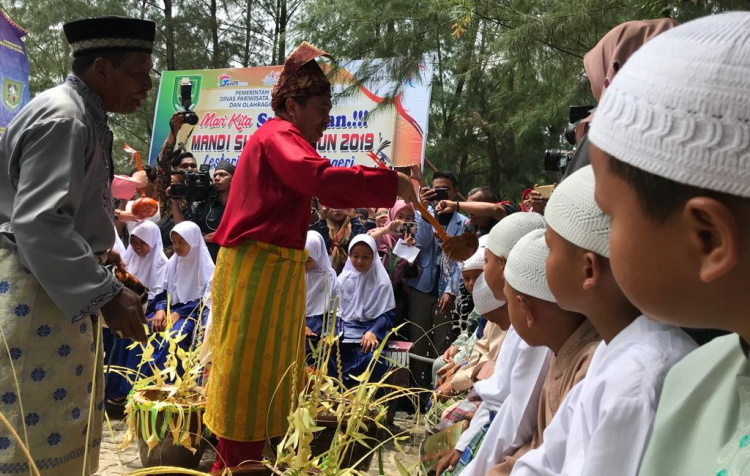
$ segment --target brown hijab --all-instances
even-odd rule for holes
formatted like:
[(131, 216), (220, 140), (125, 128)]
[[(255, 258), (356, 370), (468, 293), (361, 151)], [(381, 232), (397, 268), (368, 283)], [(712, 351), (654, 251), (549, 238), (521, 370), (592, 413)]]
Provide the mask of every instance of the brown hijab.
[(666, 18), (664, 19), (626, 22), (617, 26), (608, 32), (598, 43), (595, 47), (584, 56), (583, 62), (586, 73), (590, 81), (592, 92), (598, 103), (606, 87), (608, 87), (615, 75), (631, 55), (650, 39), (657, 35), (678, 25), (677, 20)]

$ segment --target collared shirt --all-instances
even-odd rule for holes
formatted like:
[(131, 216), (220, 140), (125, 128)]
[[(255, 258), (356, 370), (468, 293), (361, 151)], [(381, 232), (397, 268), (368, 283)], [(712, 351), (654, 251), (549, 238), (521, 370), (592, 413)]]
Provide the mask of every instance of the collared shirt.
[(38, 94), (10, 123), (0, 142), (0, 246), (16, 249), (24, 266), (30, 271), (62, 311), (76, 321), (93, 313), (120, 291), (122, 285), (103, 269), (95, 256), (113, 247), (115, 236), (113, 221), (113, 203), (110, 186), (113, 175), (111, 153), (112, 139), (103, 102), (85, 83), (75, 76), (69, 76), (64, 84)]
[(543, 445), (525, 455), (516, 462), (512, 475), (550, 475), (554, 474), (600, 476), (631, 476), (636, 474), (651, 431), (657, 404), (665, 376), (671, 367), (696, 347), (695, 342), (679, 328), (654, 322), (641, 315), (607, 344), (602, 342), (593, 356), (586, 378), (570, 391), (543, 436)]
[(488, 463), (497, 465), (487, 474), (494, 476), (509, 475), (516, 461), (531, 449), (537, 448), (542, 444), (544, 431), (549, 425), (565, 397), (571, 390), (575, 386), (584, 379), (587, 373), (593, 356), (601, 340), (597, 332), (589, 320), (584, 320), (581, 324), (568, 338), (555, 355), (551, 359), (549, 369), (542, 388), (539, 405), (537, 420), (537, 426), (532, 439), (510, 457), (504, 452), (496, 452), (495, 458)]
[[(541, 388), (548, 369), (551, 352), (545, 347), (531, 347), (523, 341), (512, 326), (508, 330), (499, 352), (493, 375), (487, 379), (476, 383), (474, 388), (483, 400), (472, 419), (469, 427), (460, 437), (454, 449), (463, 451), (482, 427), (490, 421), (490, 412), (497, 412), (497, 416), (489, 427), (485, 441), (493, 441), (508, 447), (511, 453), (532, 437), (536, 422), (536, 416)], [(465, 469), (471, 472), (461, 474), (484, 474), (484, 472), (472, 473), (474, 462)], [(507, 441), (502, 442), (498, 440), (501, 434), (508, 437)]]
[(745, 476), (750, 475), (750, 392), (750, 362), (741, 348), (739, 336), (734, 333), (716, 339), (698, 349), (685, 358), (670, 371), (666, 379), (656, 415), (653, 434), (639, 473), (642, 476), (677, 476), (688, 475)]
[[(445, 263), (446, 258), (441, 251), (439, 241), (434, 235), (434, 229), (417, 211), (414, 218), (417, 225), (417, 232), (414, 237), (417, 245), (420, 249), (416, 261), (423, 273), (418, 277), (407, 279), (407, 284), (420, 292), (431, 294), (436, 288), (438, 296), (448, 293), (458, 296), (461, 276), (461, 269), (455, 261), (449, 260)], [(459, 236), (462, 232), (467, 218), (459, 213), (453, 213), (448, 224), (445, 229), (449, 236)], [(432, 207), (428, 210), (432, 213)]]
[(480, 448), (471, 462), (461, 474), (468, 476), (484, 476), (493, 465), (493, 461), (512, 454), (533, 436), (536, 426), (536, 422), (542, 386), (548, 371), (551, 353), (546, 347), (529, 347), (514, 330), (515, 338), (519, 341), (517, 359), (511, 363), (511, 367), (495, 369), (505, 374), (500, 384), (508, 387), (508, 395), (492, 421)]
[(253, 240), (294, 249), (304, 249), (310, 217), (310, 203), (313, 196), (318, 197), (321, 203), (333, 208), (371, 207), (390, 208), (395, 202), (397, 191), (397, 175), (394, 171), (357, 166), (350, 168), (333, 166), (312, 147), (293, 124), (280, 118), (274, 118), (264, 123), (250, 138), (240, 157), (222, 221), (214, 236), (214, 241), (224, 247), (235, 247), (249, 240)]

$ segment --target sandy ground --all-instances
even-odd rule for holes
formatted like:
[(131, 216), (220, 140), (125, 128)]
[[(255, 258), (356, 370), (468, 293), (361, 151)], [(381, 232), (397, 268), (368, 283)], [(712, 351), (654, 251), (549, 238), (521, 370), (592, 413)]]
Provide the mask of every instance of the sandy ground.
[[(111, 416), (112, 432), (105, 426), (103, 441), (101, 449), (99, 471), (96, 476), (115, 476), (126, 475), (142, 467), (136, 443), (121, 451), (117, 450), (125, 432), (125, 422), (120, 418)], [(392, 433), (402, 433), (409, 435), (409, 439), (400, 443), (404, 453), (400, 453), (393, 443), (386, 443), (382, 452), (382, 458), (383, 474), (387, 476), (396, 476), (400, 474), (393, 459), (397, 457), (404, 467), (408, 468), (410, 474), (417, 475), (418, 450), (424, 431), (415, 424), (414, 417), (402, 412), (398, 412), (392, 429)], [(209, 471), (215, 457), (215, 452), (210, 447), (204, 455), (198, 471)], [(372, 459), (367, 474), (374, 475), (379, 475), (379, 464), (377, 456)]]

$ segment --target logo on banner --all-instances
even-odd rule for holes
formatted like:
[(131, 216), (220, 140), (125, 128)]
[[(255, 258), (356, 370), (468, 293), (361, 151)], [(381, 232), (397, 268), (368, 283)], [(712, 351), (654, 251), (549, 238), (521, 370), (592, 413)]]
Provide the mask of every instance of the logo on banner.
[(2, 101), (5, 108), (12, 112), (16, 112), (21, 104), (24, 90), (24, 83), (3, 77), (2, 92)]
[(232, 76), (226, 73), (222, 73), (222, 74), (218, 76), (218, 81), (219, 79), (218, 86), (221, 87), (225, 87), (230, 86), (231, 77)]
[(267, 75), (265, 77), (262, 81), (265, 87), (266, 86), (272, 86), (276, 84), (279, 78), (280, 74), (280, 73), (276, 71), (272, 71)]
[(174, 81), (172, 99), (172, 103), (176, 111), (182, 111), (182, 102), (180, 97), (181, 93), (181, 83), (183, 79), (187, 78), (192, 86), (192, 100), (190, 108), (192, 110), (198, 104), (201, 90), (202, 76), (177, 76)]
[(225, 72), (218, 76), (218, 86), (223, 88), (224, 87), (230, 87), (247, 86), (248, 84), (247, 82), (243, 82), (235, 80), (233, 82), (231, 75)]

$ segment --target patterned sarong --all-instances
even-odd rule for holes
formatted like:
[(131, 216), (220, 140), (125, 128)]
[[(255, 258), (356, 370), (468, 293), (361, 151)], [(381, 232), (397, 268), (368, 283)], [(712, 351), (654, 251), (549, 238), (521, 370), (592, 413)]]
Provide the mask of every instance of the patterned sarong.
[(302, 389), (304, 365), (304, 331), (306, 304), (304, 263), (308, 256), (305, 250), (290, 249), (253, 241), (234, 248), (222, 248), (219, 253), (213, 282), (212, 297), (212, 309), (213, 319), (209, 342), (213, 360), (207, 390), (207, 407), (204, 418), (205, 423), (218, 437), (238, 441), (256, 441), (281, 436), (286, 432), (288, 416), (298, 393)]
[[(50, 299), (37, 280), (21, 266), (16, 251), (0, 248), (0, 389), (0, 410), (21, 438), (42, 474), (51, 476), (92, 474), (97, 470), (102, 432), (103, 389), (101, 345), (95, 337), (100, 327), (88, 317), (72, 322)], [(30, 475), (27, 459), (7, 428), (0, 422), (0, 474)], [(89, 448), (86, 462), (84, 456), (87, 441)], [(94, 410), (89, 412), (93, 392)], [(95, 368), (95, 360), (97, 349), (100, 354)]]

